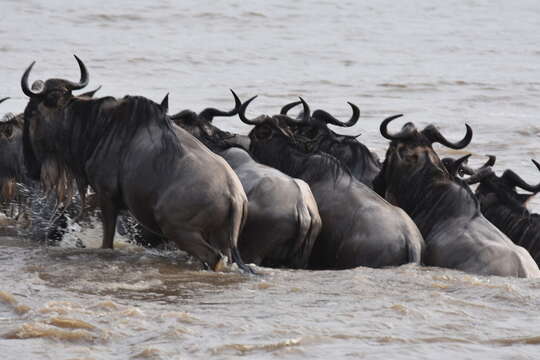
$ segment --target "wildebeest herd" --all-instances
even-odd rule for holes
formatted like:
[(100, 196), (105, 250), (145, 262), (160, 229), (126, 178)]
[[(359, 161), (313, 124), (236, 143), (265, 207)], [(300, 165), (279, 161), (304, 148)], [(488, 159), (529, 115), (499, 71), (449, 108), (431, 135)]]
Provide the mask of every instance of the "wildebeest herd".
[[(88, 195), (97, 203), (103, 226), (102, 248), (112, 248), (119, 215), (133, 217), (140, 226), (139, 240), (155, 245), (168, 240), (201, 261), (207, 269), (219, 270), (228, 258), (246, 272), (254, 272), (244, 262), (265, 266), (301, 269), (343, 269), (365, 266), (377, 268), (413, 263), (456, 269), (476, 274), (523, 277), (540, 277), (539, 216), (528, 211), (525, 202), (540, 190), (540, 185), (530, 185), (509, 169), (500, 177), (493, 172), (494, 156), (478, 170), (467, 165), (468, 155), (458, 159), (440, 159), (431, 144), (436, 143), (454, 149), (464, 149), (472, 140), (473, 130), (466, 124), (466, 135), (459, 141), (451, 142), (432, 124), (419, 131), (410, 121), (397, 132), (389, 131), (388, 126), (401, 115), (387, 117), (380, 125), (381, 135), (390, 141), (383, 163), (355, 136), (341, 135), (329, 129), (328, 124), (344, 127), (353, 126), (360, 118), (359, 108), (351, 102), (352, 116), (346, 121), (340, 121), (324, 110), (312, 111), (304, 99), (285, 105), (277, 115), (248, 118), (245, 111), (255, 98), (242, 102), (233, 91), (234, 108), (228, 112), (209, 107), (199, 113), (187, 110), (168, 116), (168, 95), (159, 104), (140, 96), (94, 98), (95, 91), (78, 95), (72, 92), (85, 88), (89, 82), (88, 69), (77, 56), (81, 80), (49, 79), (28, 84), (33, 62), (22, 75), (21, 89), (30, 100), (21, 115), (6, 114), (0, 124), (0, 172), (2, 209), (9, 216), (20, 216), (25, 207), (34, 207), (28, 194), (40, 192), (53, 195), (60, 206), (49, 211), (57, 221), (69, 208), (78, 207), (79, 217), (84, 216)], [(253, 127), (247, 136), (226, 132), (212, 124), (214, 117), (235, 116)], [(290, 110), (301, 105), (302, 110), (296, 119), (289, 116)], [(48, 236), (60, 225), (49, 221)], [(468, 186), (479, 182), (475, 193)], [(518, 194), (516, 186), (530, 193)]]

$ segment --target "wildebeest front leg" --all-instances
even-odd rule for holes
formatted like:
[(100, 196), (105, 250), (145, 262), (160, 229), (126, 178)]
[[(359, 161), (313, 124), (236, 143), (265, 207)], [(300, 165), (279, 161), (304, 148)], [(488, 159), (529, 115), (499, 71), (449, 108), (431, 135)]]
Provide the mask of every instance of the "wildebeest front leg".
[(115, 232), (118, 210), (113, 201), (105, 198), (101, 198), (100, 203), (102, 216), (103, 228), (103, 234), (102, 249), (113, 249), (113, 243)]

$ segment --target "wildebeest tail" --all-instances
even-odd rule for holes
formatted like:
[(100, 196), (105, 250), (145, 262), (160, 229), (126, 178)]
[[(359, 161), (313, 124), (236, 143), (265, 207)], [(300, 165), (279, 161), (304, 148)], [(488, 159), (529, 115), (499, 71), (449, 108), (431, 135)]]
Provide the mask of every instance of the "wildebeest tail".
[(294, 241), (294, 247), (291, 253), (292, 258), (290, 265), (296, 268), (304, 268), (307, 266), (312, 249), (319, 234), (321, 227), (321, 221), (316, 202), (312, 197), (311, 191), (306, 183), (295, 180), (295, 183), (299, 188), (302, 195), (296, 206), (297, 214), (297, 220), (298, 230), (296, 238)]
[(248, 204), (246, 199), (242, 203), (241, 209), (237, 206), (231, 205), (231, 222), (232, 226), (230, 230), (230, 234), (229, 243), (233, 245), (231, 249), (231, 255), (233, 262), (237, 264), (238, 267), (246, 273), (255, 274), (253, 270), (243, 262), (239, 251), (237, 246), (237, 242), (239, 238), (241, 232), (245, 224), (247, 216), (247, 208)]
[(420, 245), (420, 247), (414, 244), (412, 240), (409, 238), (406, 239), (406, 244), (408, 255), (408, 263), (413, 263), (420, 264), (422, 259), (422, 254), (424, 250)]

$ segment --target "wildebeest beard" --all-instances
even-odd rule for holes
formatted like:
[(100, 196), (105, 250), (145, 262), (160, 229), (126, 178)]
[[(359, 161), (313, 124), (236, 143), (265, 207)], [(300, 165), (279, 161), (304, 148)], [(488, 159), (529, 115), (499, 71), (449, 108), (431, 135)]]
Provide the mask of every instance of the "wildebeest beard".
[[(391, 142), (381, 171), (374, 181), (374, 190), (389, 201), (405, 210), (415, 222), (425, 237), (430, 232), (436, 221), (454, 216), (474, 217), (481, 215), (478, 201), (467, 184), (461, 180), (450, 176), (441, 161), (432, 162), (429, 156), (425, 155), (421, 164), (417, 164), (416, 168), (405, 171), (392, 162), (396, 160), (393, 152), (397, 152), (397, 142)], [(434, 159), (438, 160), (438, 155), (430, 148), (434, 155)]]
[[(88, 161), (103, 158), (111, 154), (119, 157), (120, 165), (135, 134), (142, 128), (155, 125), (168, 130), (163, 132), (161, 138), (152, 140), (161, 142), (161, 154), (163, 161), (154, 163), (155, 168), (164, 167), (180, 150), (169, 121), (159, 105), (143, 97), (127, 96), (119, 100), (109, 97), (94, 100), (73, 98), (57, 116), (53, 121), (56, 126), (47, 131), (47, 145), (40, 149), (34, 149), (30, 140), (29, 128), (32, 121), (43, 121), (37, 112), (38, 101), (31, 99), (25, 111), (25, 122), (23, 136), (25, 163), (33, 177), (41, 181), (46, 191), (53, 191), (58, 197), (59, 201), (69, 201), (73, 192), (73, 185), (85, 190), (90, 183), (85, 168)], [(110, 169), (113, 173), (119, 169)]]
[[(298, 149), (301, 143), (293, 144), (291, 139), (285, 136), (274, 133), (269, 145), (264, 145), (263, 141), (251, 138), (250, 153), (260, 162), (276, 168), (290, 176), (303, 179), (309, 182), (311, 181), (316, 182), (329, 176), (335, 183), (345, 175), (351, 180), (352, 176), (347, 168), (342, 167), (340, 162), (335, 158), (328, 154), (320, 152), (312, 152), (302, 151)], [(309, 161), (312, 156), (318, 156), (317, 166), (313, 166), (313, 161)]]

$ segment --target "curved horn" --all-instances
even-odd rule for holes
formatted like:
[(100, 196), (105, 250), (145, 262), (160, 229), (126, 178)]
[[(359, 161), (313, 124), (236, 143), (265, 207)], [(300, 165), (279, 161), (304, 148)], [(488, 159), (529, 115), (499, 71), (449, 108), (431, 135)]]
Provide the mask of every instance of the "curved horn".
[(75, 58), (78, 63), (80, 69), (81, 75), (81, 77), (79, 83), (71, 82), (72, 81), (67, 81), (68, 87), (69, 85), (70, 90), (78, 90), (83, 88), (88, 85), (89, 79), (89, 75), (85, 65), (84, 64), (75, 54), (74, 56)]
[(1, 103), (9, 99), (10, 99), (10, 97), (6, 97), (1, 99), (0, 98), (0, 103)]
[(353, 113), (350, 119), (346, 122), (342, 122), (338, 120), (326, 111), (322, 110), (317, 110), (313, 113), (313, 117), (326, 122), (330, 124), (342, 127), (350, 127), (356, 124), (360, 116), (360, 111), (358, 107), (351, 102), (347, 102), (352, 109)]
[(232, 116), (237, 115), (241, 106), (242, 105), (240, 100), (236, 94), (231, 88), (230, 90), (233, 95), (235, 103), (235, 107), (231, 110), (226, 112), (227, 111), (222, 111), (215, 108), (207, 108), (202, 111), (199, 113), (199, 117), (203, 118), (208, 121), (212, 123), (213, 118), (217, 116)]
[(257, 98), (257, 95), (249, 99), (244, 103), (241, 106), (238, 112), (238, 114), (242, 122), (243, 122), (250, 125), (256, 125), (260, 123), (262, 121), (258, 118), (252, 119), (253, 120), (249, 119), (245, 116), (245, 112), (249, 104), (256, 98)]
[[(540, 191), (540, 183), (533, 185), (529, 184), (526, 182), (518, 175), (513, 171), (511, 170), (506, 170), (501, 177), (508, 181), (510, 185), (514, 186), (519, 187), (524, 190), (531, 192), (536, 193)], [(534, 162), (535, 166), (540, 166), (535, 162)]]
[(409, 138), (412, 133), (414, 129), (414, 126), (407, 126), (399, 132), (395, 134), (392, 134), (388, 133), (388, 131), (387, 127), (389, 123), (395, 119), (396, 119), (403, 116), (403, 114), (397, 114), (399, 115), (394, 115), (384, 119), (380, 126), (380, 129), (381, 135), (387, 139), (392, 140), (399, 140)]
[(540, 165), (536, 160), (532, 159), (531, 160), (537, 168), (539, 171), (540, 169)]
[(481, 168), (492, 167), (495, 165), (496, 160), (496, 156), (492, 155), (485, 155), (488, 156), (488, 160), (486, 162)]
[(91, 91), (86, 92), (79, 95), (77, 96), (81, 97), (85, 97), (92, 98), (95, 94), (98, 91), (103, 87), (100, 85), (95, 89)]
[(301, 104), (302, 102), (303, 110), (303, 115), (301, 121), (303, 123), (308, 123), (311, 116), (311, 114), (310, 109), (308, 105), (303, 99), (302, 97), (299, 97)]
[(288, 111), (289, 111), (293, 108), (301, 104), (303, 102), (299, 101), (294, 101), (296, 102), (292, 102), (282, 107), (280, 111), (280, 115), (287, 115)]
[(451, 142), (445, 138), (435, 126), (431, 125), (427, 126), (423, 131), (422, 129), (422, 134), (425, 136), (433, 143), (437, 142), (447, 147), (454, 149), (462, 149), (466, 147), (471, 142), (473, 133), (471, 128), (468, 124), (464, 124), (466, 125), (466, 133), (465, 137), (461, 140), (457, 142)]
[(29, 97), (36, 97), (40, 96), (46, 91), (45, 85), (40, 91), (36, 92), (32, 91), (28, 84), (28, 81), (29, 75), (32, 69), (36, 62), (34, 61), (33, 61), (30, 66), (26, 69), (21, 79), (21, 87), (24, 94)]

